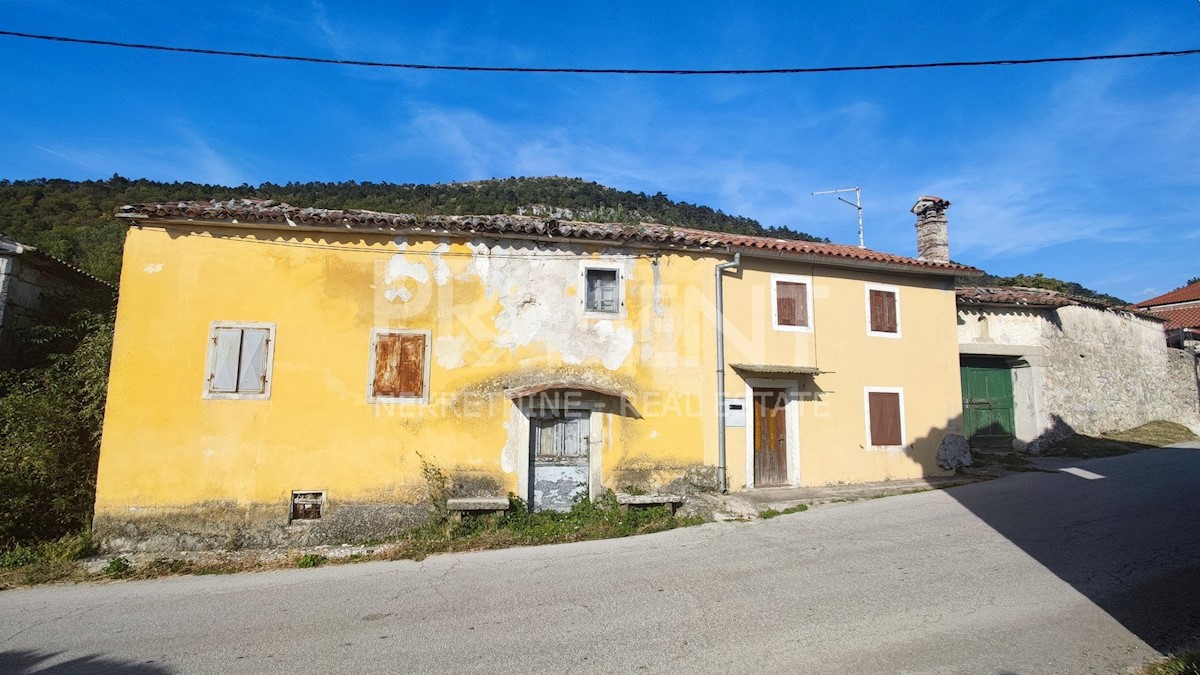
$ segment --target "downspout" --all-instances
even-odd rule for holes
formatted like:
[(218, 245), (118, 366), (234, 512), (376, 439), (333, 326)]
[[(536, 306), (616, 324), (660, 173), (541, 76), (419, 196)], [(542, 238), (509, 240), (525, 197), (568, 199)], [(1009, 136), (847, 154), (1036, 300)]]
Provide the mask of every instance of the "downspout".
[(740, 265), (740, 252), (734, 254), (733, 262), (717, 264), (715, 268), (716, 336), (718, 445), (717, 489), (720, 494), (728, 494), (726, 451), (726, 410), (723, 299), (723, 272), (727, 269), (737, 269)]

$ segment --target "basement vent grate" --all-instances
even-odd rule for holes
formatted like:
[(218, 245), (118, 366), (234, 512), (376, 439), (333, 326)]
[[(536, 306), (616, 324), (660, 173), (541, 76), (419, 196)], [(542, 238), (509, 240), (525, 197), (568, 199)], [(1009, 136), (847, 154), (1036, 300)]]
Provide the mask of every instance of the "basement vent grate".
[(291, 503), (291, 520), (315, 520), (321, 518), (324, 510), (325, 496), (324, 491), (293, 491)]

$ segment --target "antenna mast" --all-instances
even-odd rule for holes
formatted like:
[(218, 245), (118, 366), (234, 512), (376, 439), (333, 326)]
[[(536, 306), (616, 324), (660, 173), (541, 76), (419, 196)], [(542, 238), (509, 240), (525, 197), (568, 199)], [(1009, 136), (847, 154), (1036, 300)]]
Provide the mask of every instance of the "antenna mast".
[[(861, 204), (861, 189), (858, 185), (854, 187), (812, 192), (812, 196), (834, 194), (839, 195), (837, 199), (856, 208), (858, 221), (859, 248), (865, 248), (864, 232), (863, 225), (863, 210)], [(854, 192), (856, 197), (854, 203), (840, 196), (840, 194)]]

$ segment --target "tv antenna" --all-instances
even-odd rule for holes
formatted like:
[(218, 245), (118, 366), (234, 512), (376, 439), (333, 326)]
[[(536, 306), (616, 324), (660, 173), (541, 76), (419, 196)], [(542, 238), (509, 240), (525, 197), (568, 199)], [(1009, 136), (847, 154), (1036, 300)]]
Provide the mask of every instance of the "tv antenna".
[[(863, 224), (863, 210), (861, 204), (861, 188), (858, 186), (853, 187), (822, 191), (812, 192), (812, 196), (836, 194), (839, 200), (856, 208), (857, 212), (859, 245), (860, 248), (865, 248)], [(856, 197), (854, 203), (840, 196), (840, 194), (854, 192)]]

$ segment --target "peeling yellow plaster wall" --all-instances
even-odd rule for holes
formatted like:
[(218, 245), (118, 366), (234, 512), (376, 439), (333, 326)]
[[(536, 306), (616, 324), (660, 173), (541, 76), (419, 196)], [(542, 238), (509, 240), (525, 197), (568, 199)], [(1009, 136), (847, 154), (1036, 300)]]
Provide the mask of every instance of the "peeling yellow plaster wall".
[[(528, 449), (526, 431), (505, 387), (572, 378), (625, 391), (636, 414), (599, 413), (601, 487), (618, 488), (612, 477), (619, 467), (688, 467), (717, 464), (713, 266), (729, 257), (568, 244), (411, 237), (367, 233), (281, 232), (245, 227), (174, 224), (131, 228), (127, 241), (97, 491), (97, 515), (141, 507), (190, 505), (218, 499), (244, 504), (285, 504), (292, 490), (327, 490), (330, 502), (419, 501), (425, 496), (418, 454), (445, 469), (479, 474), (516, 493), (521, 484), (519, 459)], [(945, 279), (746, 258), (741, 272), (726, 275), (727, 362), (815, 366), (827, 373), (791, 379), (797, 390), (798, 483), (809, 485), (903, 478), (939, 472), (933, 461), (940, 438), (961, 416), (953, 293)], [(277, 328), (270, 400), (208, 400), (202, 397), (209, 326), (214, 321), (268, 322)], [(367, 402), (372, 333), (376, 327), (431, 330), (432, 351), (429, 405)], [(890, 452), (866, 449), (863, 389), (867, 385), (905, 388), (906, 449)], [(815, 325), (811, 333), (773, 331), (771, 324), (770, 274), (807, 274), (813, 282)], [(620, 266), (627, 284), (623, 318), (584, 319), (579, 284), (584, 259)], [(894, 340), (866, 335), (864, 282), (900, 285), (903, 338)], [(730, 486), (748, 485), (746, 429), (734, 427), (727, 433)], [(741, 373), (727, 370), (727, 395), (746, 395)]]
[[(517, 491), (516, 467), (503, 460), (510, 441), (514, 406), (503, 392), (508, 385), (568, 378), (607, 384), (628, 393), (636, 409), (680, 387), (693, 399), (713, 400), (711, 375), (700, 366), (711, 354), (711, 335), (684, 353), (673, 332), (682, 323), (677, 300), (711, 277), (711, 262), (686, 256), (661, 256), (595, 247), (414, 238), (400, 241), (384, 235), (281, 234), (247, 228), (133, 227), (128, 237), (98, 484), (97, 511), (134, 506), (186, 505), (206, 500), (276, 503), (286, 501), (292, 490), (328, 490), (330, 501), (418, 500), (425, 494), (417, 453), (444, 468), (482, 472)], [(270, 400), (208, 400), (202, 397), (209, 326), (214, 320), (275, 323), (274, 364)], [(367, 402), (372, 329), (377, 328), (429, 329), (433, 333), (429, 405)], [(604, 468), (637, 454), (675, 465), (715, 456), (711, 432), (705, 433), (705, 421), (677, 416), (614, 426), (618, 431), (642, 424), (653, 426), (656, 436), (627, 431), (605, 440)], [(583, 260), (620, 264), (628, 286), (624, 319), (579, 319), (577, 282)], [(143, 271), (155, 261), (167, 261), (154, 275)], [(654, 278), (671, 291), (655, 292)]]

